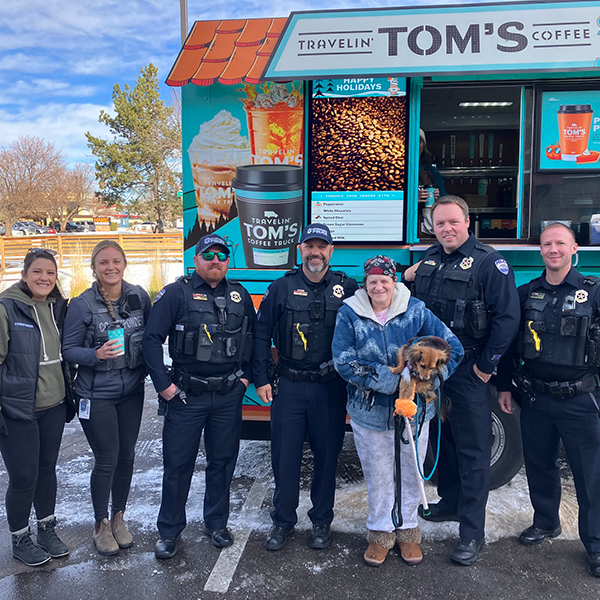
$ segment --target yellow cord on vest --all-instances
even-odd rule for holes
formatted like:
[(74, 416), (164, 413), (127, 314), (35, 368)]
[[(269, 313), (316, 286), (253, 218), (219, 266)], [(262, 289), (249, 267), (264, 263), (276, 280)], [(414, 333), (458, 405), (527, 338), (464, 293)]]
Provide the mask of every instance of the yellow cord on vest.
[(211, 334), (208, 328), (207, 324), (204, 324), (204, 330), (209, 339), (212, 345), (213, 342)]
[(304, 334), (300, 329), (300, 323), (297, 323), (296, 325), (296, 329), (300, 337), (303, 342), (304, 347), (304, 351), (307, 351), (307, 340)]
[(540, 352), (541, 348), (541, 340), (537, 332), (532, 328), (533, 320), (532, 322), (531, 320), (527, 322), (527, 326), (533, 337), (536, 351)]

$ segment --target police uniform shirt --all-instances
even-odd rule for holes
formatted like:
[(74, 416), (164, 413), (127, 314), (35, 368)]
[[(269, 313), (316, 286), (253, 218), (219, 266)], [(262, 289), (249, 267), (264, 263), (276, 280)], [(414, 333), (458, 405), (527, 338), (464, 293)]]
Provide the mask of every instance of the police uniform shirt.
[[(593, 373), (597, 370), (597, 366), (571, 366), (565, 364), (565, 344), (560, 333), (563, 310), (567, 296), (572, 297), (572, 309), (578, 304), (583, 304), (591, 300), (592, 316), (598, 316), (600, 308), (600, 290), (595, 290), (598, 283), (591, 288), (583, 289), (584, 276), (572, 267), (560, 285), (551, 285), (546, 280), (545, 274), (518, 288), (521, 310), (525, 319), (525, 305), (530, 298), (548, 302), (549, 304), (544, 320), (544, 329), (541, 350), (544, 360), (525, 360), (526, 368), (532, 376), (545, 382), (578, 380), (588, 374)], [(510, 391), (511, 370), (512, 358), (508, 356), (503, 360), (499, 374), (499, 391)], [(552, 356), (561, 356), (556, 365), (552, 363)], [(517, 353), (514, 344), (510, 354)], [(523, 336), (523, 328), (518, 335)], [(575, 364), (575, 356), (571, 360)]]
[[(453, 329), (450, 324), (446, 323), (459, 338), (465, 349), (480, 347), (485, 343), (476, 365), (484, 373), (491, 374), (517, 334), (520, 320), (520, 306), (512, 269), (499, 252), (494, 251), (484, 256), (482, 264), (477, 272), (477, 278), (474, 284), (478, 289), (483, 288), (484, 299), (491, 312), (491, 326), (488, 340), (474, 338), (462, 331), (458, 332)], [(433, 296), (439, 294), (444, 269), (466, 269), (473, 268), (472, 256), (475, 246), (479, 242), (471, 232), (469, 237), (462, 246), (450, 254), (446, 253), (439, 242), (430, 247), (421, 259), (421, 264), (433, 263), (437, 265), (436, 273), (431, 278)], [(433, 309), (426, 301), (427, 308)]]
[[(268, 362), (271, 355), (271, 345), (276, 325), (286, 310), (287, 304), (287, 288), (284, 276), (273, 282), (268, 288), (262, 300), (258, 314), (254, 338), (253, 367), (254, 382), (257, 388), (268, 383)], [(302, 266), (297, 270), (305, 286), (316, 293), (324, 291), (331, 283), (334, 276), (332, 270), (328, 269), (322, 280), (317, 283), (311, 282), (305, 275)], [(342, 299), (353, 295), (358, 288), (358, 282), (347, 276), (343, 283), (344, 293)], [(287, 367), (299, 370), (315, 369), (319, 365), (309, 365), (284, 359), (280, 356), (280, 361)]]
[[(178, 281), (166, 286), (159, 294), (155, 300), (145, 331), (143, 346), (145, 358), (149, 373), (158, 392), (170, 387), (171, 379), (164, 366), (163, 345), (173, 325), (181, 320), (186, 304), (185, 300), (184, 281)], [(229, 375), (235, 363), (217, 365), (195, 361), (185, 364), (186, 369), (192, 374), (203, 377)], [(207, 296), (208, 301), (213, 301), (213, 297), (224, 296), (228, 282), (224, 277), (214, 289), (198, 275), (194, 272), (188, 285), (192, 285), (194, 291), (198, 291)], [(256, 320), (256, 313), (249, 293), (242, 287), (242, 300), (244, 304), (245, 313), (249, 318), (249, 330), (254, 331)], [(251, 381), (251, 362), (245, 362), (241, 367), (244, 372), (242, 377)]]

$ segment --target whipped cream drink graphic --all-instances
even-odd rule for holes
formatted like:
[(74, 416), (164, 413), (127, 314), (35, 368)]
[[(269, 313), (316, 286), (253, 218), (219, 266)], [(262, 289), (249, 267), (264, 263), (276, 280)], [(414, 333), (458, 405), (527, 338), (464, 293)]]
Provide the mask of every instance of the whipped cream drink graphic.
[(241, 135), (241, 122), (226, 110), (221, 110), (214, 118), (201, 124), (199, 132), (193, 139), (188, 149), (188, 153), (192, 170), (199, 221), (203, 220), (207, 223), (218, 220), (222, 217), (228, 220), (233, 198), (231, 183), (237, 167), (251, 162), (248, 138)]

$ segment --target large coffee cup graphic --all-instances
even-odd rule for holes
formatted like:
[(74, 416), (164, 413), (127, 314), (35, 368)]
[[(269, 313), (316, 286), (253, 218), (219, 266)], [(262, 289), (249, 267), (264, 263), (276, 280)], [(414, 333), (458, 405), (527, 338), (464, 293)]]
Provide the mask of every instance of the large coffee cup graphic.
[(296, 249), (303, 220), (303, 172), (301, 167), (282, 165), (249, 165), (238, 167), (232, 184), (236, 200), (245, 259), (248, 268), (268, 268), (285, 269), (294, 267), (296, 260)]
[(558, 124), (559, 128), (561, 157), (563, 161), (577, 161), (577, 157), (583, 154), (587, 149), (588, 142), (593, 112), (590, 104), (581, 104), (577, 105), (561, 105), (558, 111)]

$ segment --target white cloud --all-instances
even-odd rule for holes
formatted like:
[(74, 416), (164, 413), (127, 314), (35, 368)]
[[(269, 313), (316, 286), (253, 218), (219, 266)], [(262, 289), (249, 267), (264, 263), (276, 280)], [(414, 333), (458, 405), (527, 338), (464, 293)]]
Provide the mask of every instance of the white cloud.
[(61, 104), (50, 103), (40, 105), (30, 110), (24, 109), (15, 114), (0, 109), (0, 129), (2, 133), (1, 144), (6, 147), (20, 136), (36, 136), (53, 142), (57, 148), (62, 149), (70, 162), (93, 162), (84, 134), (88, 131), (94, 135), (101, 136), (108, 136), (109, 132), (106, 126), (98, 122), (98, 117), (101, 110), (112, 113), (112, 106), (106, 106), (88, 103), (82, 104)]
[(95, 96), (98, 92), (98, 86), (90, 85), (73, 85), (67, 81), (55, 79), (43, 78), (27, 80), (22, 79), (15, 82), (4, 81), (0, 81), (0, 104), (4, 105), (9, 104), (28, 104), (37, 103), (40, 97), (49, 97), (47, 96), (74, 98), (87, 98)]

